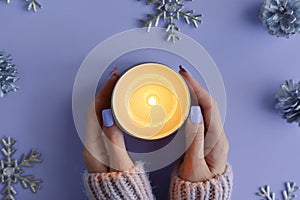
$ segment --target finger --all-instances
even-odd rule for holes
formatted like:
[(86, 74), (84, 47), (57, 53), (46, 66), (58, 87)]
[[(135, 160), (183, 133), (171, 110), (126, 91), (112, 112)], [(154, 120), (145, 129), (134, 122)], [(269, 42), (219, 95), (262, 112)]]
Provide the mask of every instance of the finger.
[(86, 117), (86, 126), (85, 143), (87, 144), (94, 143), (94, 141), (100, 138), (101, 131), (102, 131), (98, 121), (95, 109), (95, 102), (93, 102), (88, 108), (87, 114)]
[(202, 117), (201, 110), (199, 106), (191, 106), (190, 116), (187, 120), (185, 130), (187, 145), (188, 148), (186, 152), (186, 155), (193, 157), (194, 159), (198, 159), (205, 162), (204, 157), (204, 126), (202, 122)]
[(212, 111), (211, 118), (213, 119), (212, 122), (207, 130), (205, 138), (205, 155), (207, 155), (216, 148), (218, 148), (218, 146), (220, 139), (225, 138), (226, 138), (225, 131), (224, 133), (223, 125), (218, 108), (218, 107), (215, 101), (212, 107)]
[(122, 171), (130, 169), (133, 165), (133, 163), (126, 150), (126, 146), (125, 145), (123, 132), (115, 125), (111, 110), (112, 109), (106, 109), (102, 111), (103, 125), (104, 125), (103, 130), (106, 136), (104, 140), (106, 145), (107, 151), (108, 152), (111, 171)]
[(85, 141), (85, 147), (83, 151), (83, 157), (87, 167), (88, 172), (107, 172), (108, 159), (106, 150), (104, 142), (102, 137), (101, 136), (101, 129), (96, 116), (94, 102), (91, 106), (90, 104), (87, 114)]
[(212, 98), (206, 90), (200, 85), (196, 79), (195, 79), (181, 67), (180, 71), (179, 72), (184, 78), (192, 90), (192, 91), (194, 94), (196, 96), (198, 105), (201, 107), (204, 119), (205, 127), (208, 128), (211, 120), (211, 114), (212, 102)]
[(104, 83), (102, 87), (97, 94), (95, 100), (95, 106), (97, 117), (101, 127), (103, 127), (102, 113), (101, 115), (101, 113), (103, 109), (111, 108), (111, 97), (115, 86), (120, 76), (120, 75), (117, 69), (115, 67), (111, 73), (111, 77)]
[(179, 169), (179, 175), (182, 179), (194, 182), (199, 182), (211, 177), (211, 174), (207, 164), (204, 158), (204, 125), (202, 119), (201, 110), (199, 106), (192, 106), (191, 109), (189, 118), (187, 120), (185, 129), (186, 133), (187, 140), (192, 140), (192, 141), (185, 154), (184, 159)]
[(114, 120), (111, 109), (103, 109), (102, 112), (103, 125), (103, 129), (104, 133), (113, 145), (116, 145), (116, 147), (124, 149), (125, 145), (124, 141), (124, 137), (123, 133), (117, 125), (116, 127)]
[(223, 174), (226, 168), (227, 164), (228, 154), (229, 148), (229, 144), (225, 134), (222, 134), (214, 147), (205, 158), (210, 170), (213, 174)]

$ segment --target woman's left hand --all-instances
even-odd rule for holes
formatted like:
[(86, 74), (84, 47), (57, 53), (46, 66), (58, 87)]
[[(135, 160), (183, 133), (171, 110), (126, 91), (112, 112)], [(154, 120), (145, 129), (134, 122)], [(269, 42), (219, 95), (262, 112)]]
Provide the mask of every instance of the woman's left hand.
[[(83, 158), (86, 164), (88, 172), (95, 173), (100, 173), (112, 171), (121, 171), (128, 170), (134, 165), (126, 150), (123, 132), (115, 125), (113, 117), (111, 111), (111, 98), (114, 87), (117, 82), (119, 78), (119, 73), (115, 68), (109, 78), (104, 84), (100, 90), (96, 95), (95, 102), (90, 105), (87, 112), (86, 130), (85, 147), (83, 151)], [(104, 135), (102, 132), (103, 129)]]

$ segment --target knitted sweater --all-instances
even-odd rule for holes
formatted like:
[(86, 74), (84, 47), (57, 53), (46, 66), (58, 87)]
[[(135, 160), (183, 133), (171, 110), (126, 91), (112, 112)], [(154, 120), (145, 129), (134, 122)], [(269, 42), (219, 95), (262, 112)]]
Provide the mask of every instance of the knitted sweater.
[[(89, 198), (91, 200), (154, 200), (155, 198), (152, 192), (148, 177), (144, 170), (143, 166), (139, 163), (136, 163), (130, 170), (121, 172), (97, 173), (85, 173), (84, 178), (85, 185), (88, 192)], [(202, 200), (227, 200), (231, 199), (231, 193), (232, 189), (233, 177), (231, 166), (228, 164), (225, 172), (221, 175), (216, 175), (214, 178), (201, 182), (194, 183), (180, 179), (177, 175), (173, 175), (170, 187), (170, 200), (193, 200), (197, 199)]]

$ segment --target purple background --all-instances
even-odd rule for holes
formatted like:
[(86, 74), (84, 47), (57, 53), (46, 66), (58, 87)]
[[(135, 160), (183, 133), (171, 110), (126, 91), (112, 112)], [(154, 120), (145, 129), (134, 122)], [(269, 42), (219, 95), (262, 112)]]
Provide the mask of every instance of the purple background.
[[(24, 11), (25, 3), (21, 0), (13, 0), (10, 5), (0, 1), (0, 17), (1, 21), (0, 40), (0, 48), (12, 53), (21, 78), (17, 83), (20, 87), (20, 91), (0, 99), (0, 137), (10, 135), (16, 139), (17, 157), (34, 147), (41, 152), (44, 162), (33, 169), (26, 170), (25, 174), (33, 174), (44, 180), (43, 189), (33, 196), (29, 190), (23, 190), (18, 184), (16, 188), (19, 193), (16, 199), (59, 199), (86, 199), (81, 176), (84, 170), (84, 164), (81, 158), (82, 145), (76, 132), (72, 118), (71, 99), (73, 84), (76, 73), (82, 61), (97, 44), (114, 34), (139, 26), (138, 20), (145, 18), (146, 14), (153, 12), (150, 6), (145, 6), (143, 1), (128, 0), (122, 1), (99, 1), (93, 0), (86, 2), (77, 0), (51, 1), (40, 1), (45, 7), (36, 14)], [(228, 103), (225, 127), (231, 145), (229, 161), (233, 166), (235, 175), (234, 184), (233, 199), (261, 199), (254, 195), (260, 185), (270, 184), (272, 190), (278, 194), (283, 188), (283, 181), (300, 181), (299, 169), (300, 165), (299, 149), (300, 135), (296, 124), (287, 124), (274, 109), (274, 94), (284, 80), (292, 78), (298, 81), (300, 72), (298, 57), (300, 50), (299, 42), (300, 35), (287, 40), (269, 36), (260, 23), (257, 17), (262, 1), (231, 0), (227, 1), (202, 1), (186, 2), (186, 8), (192, 8), (204, 14), (204, 23), (197, 31), (185, 24), (180, 24), (182, 32), (194, 38), (208, 51), (218, 66), (223, 77), (227, 93)], [(151, 174), (154, 191), (159, 199), (166, 199), (171, 166)]]

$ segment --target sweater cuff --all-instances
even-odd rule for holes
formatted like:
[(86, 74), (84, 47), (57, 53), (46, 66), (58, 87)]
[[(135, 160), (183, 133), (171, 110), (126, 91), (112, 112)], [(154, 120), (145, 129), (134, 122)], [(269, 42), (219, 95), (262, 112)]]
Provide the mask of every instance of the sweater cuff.
[(231, 194), (233, 182), (233, 177), (232, 168), (228, 163), (225, 172), (221, 175), (216, 175), (215, 177), (202, 182), (191, 182), (183, 180), (177, 176), (173, 177), (171, 182), (170, 193), (171, 199), (199, 199), (222, 200), (227, 200), (231, 199)]
[(105, 199), (133, 199), (131, 200), (140, 199), (146, 199), (153, 200), (154, 198), (151, 189), (150, 183), (147, 175), (141, 162), (137, 162), (132, 168), (126, 171), (119, 172), (97, 173), (90, 173), (86, 172), (84, 176), (84, 180), (85, 186), (88, 192), (88, 195), (91, 200)]

